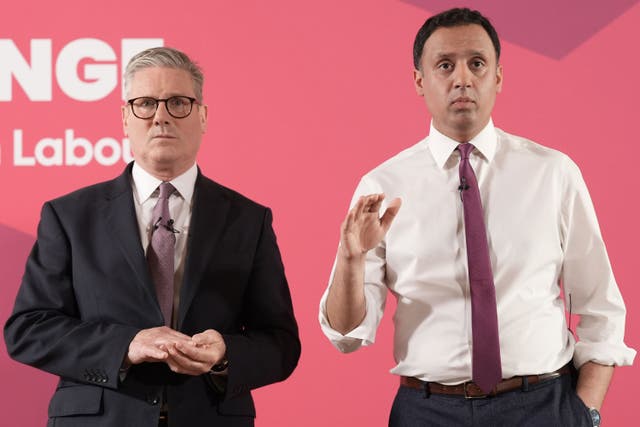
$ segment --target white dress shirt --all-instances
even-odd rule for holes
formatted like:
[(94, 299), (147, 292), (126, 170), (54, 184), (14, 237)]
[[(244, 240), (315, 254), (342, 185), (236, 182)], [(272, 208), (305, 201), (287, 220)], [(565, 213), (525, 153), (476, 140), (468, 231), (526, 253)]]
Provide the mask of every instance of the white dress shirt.
[[(195, 163), (190, 169), (169, 182), (173, 185), (176, 190), (169, 198), (169, 209), (171, 217), (174, 221), (173, 227), (177, 231), (175, 247), (174, 264), (175, 273), (174, 278), (174, 300), (173, 311), (174, 327), (177, 320), (177, 312), (179, 305), (179, 298), (184, 270), (184, 262), (186, 258), (186, 250), (192, 207), (192, 200), (197, 173), (197, 167)], [(132, 183), (134, 202), (140, 233), (142, 247), (146, 253), (150, 240), (152, 229), (152, 213), (158, 199), (159, 191), (158, 187), (162, 181), (152, 176), (135, 162), (132, 169)]]
[[(471, 142), (475, 147), (470, 160), (479, 182), (487, 231), (496, 292), (503, 377), (551, 372), (573, 359), (577, 368), (588, 360), (608, 365), (631, 365), (636, 352), (624, 345), (625, 307), (613, 275), (589, 194), (578, 167), (564, 154), (494, 128), (492, 121)], [(326, 316), (327, 289), (320, 303), (320, 324), (325, 334), (340, 351), (349, 352), (373, 343), (389, 290), (397, 298), (397, 306), (394, 318), (394, 374), (416, 377), (422, 380), (453, 384), (472, 380), (472, 349), (471, 310), (462, 204), (458, 189), (459, 183), (457, 142), (438, 132), (432, 125), (428, 137), (385, 162), (363, 177), (355, 191), (352, 206), (362, 194), (386, 193), (385, 203), (399, 196), (403, 203), (384, 240), (367, 254), (365, 273), (366, 316), (360, 325), (345, 335), (331, 329)], [(567, 326), (561, 285), (568, 301), (571, 296), (572, 312), (582, 316), (576, 331), (580, 339), (577, 343)]]

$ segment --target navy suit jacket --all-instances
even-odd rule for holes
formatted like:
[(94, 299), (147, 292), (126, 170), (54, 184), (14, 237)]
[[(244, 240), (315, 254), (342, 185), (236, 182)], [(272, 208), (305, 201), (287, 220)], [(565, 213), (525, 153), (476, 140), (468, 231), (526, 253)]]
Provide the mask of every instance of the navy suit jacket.
[(14, 359), (59, 376), (60, 380), (49, 406), (49, 426), (116, 426), (157, 427), (163, 393), (169, 406), (171, 426), (253, 425), (255, 411), (250, 390), (288, 377), (296, 366), (300, 355), (300, 343), (287, 282), (272, 226), (271, 211), (197, 173), (177, 325), (179, 331), (191, 335), (212, 328), (224, 335), (229, 363), (227, 385), (221, 389), (207, 375), (195, 376), (175, 374), (163, 363), (145, 363), (131, 367), (123, 381), (119, 381), (119, 370), (131, 341), (139, 330), (164, 325), (141, 243), (132, 194), (131, 163), (122, 175), (111, 181), (90, 186), (44, 204), (36, 242), (30, 254), (12, 314), (5, 326), (5, 340), (9, 353)]

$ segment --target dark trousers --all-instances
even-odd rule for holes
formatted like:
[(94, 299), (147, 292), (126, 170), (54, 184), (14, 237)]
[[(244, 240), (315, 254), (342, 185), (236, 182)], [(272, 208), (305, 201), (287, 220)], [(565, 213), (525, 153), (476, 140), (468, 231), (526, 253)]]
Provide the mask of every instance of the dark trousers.
[(389, 422), (389, 427), (421, 427), (426, 426), (459, 427), (592, 427), (591, 418), (587, 408), (577, 395), (570, 375), (563, 376), (533, 385), (529, 385), (527, 390), (516, 390), (492, 397), (477, 399), (466, 399), (461, 396), (449, 396), (434, 394), (426, 396), (424, 391), (402, 386), (400, 386), (392, 406)]

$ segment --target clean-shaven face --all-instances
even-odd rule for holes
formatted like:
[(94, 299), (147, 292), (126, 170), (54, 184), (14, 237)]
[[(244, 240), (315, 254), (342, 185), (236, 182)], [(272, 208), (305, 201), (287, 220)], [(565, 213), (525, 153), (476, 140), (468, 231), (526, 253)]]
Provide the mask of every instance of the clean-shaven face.
[(441, 27), (434, 31), (426, 41), (420, 63), (422, 69), (414, 71), (414, 80), (417, 93), (424, 98), (432, 117), (435, 128), (447, 136), (460, 142), (467, 142), (480, 132), (490, 119), (496, 96), (500, 92), (502, 84), (502, 69), (498, 64), (494, 47), (489, 36), (482, 26), (474, 24), (451, 27)]
[[(141, 119), (134, 116), (129, 105), (123, 106), (123, 122), (124, 132), (129, 138), (134, 159), (146, 171), (163, 180), (170, 179), (181, 174), (194, 164), (206, 127), (207, 107), (195, 103), (189, 116), (177, 119), (168, 114), (165, 103), (160, 102), (155, 115), (149, 119)], [(148, 97), (164, 99), (174, 96), (184, 96), (196, 98), (192, 78), (186, 70), (160, 67), (149, 67), (137, 71), (129, 81), (127, 98)]]

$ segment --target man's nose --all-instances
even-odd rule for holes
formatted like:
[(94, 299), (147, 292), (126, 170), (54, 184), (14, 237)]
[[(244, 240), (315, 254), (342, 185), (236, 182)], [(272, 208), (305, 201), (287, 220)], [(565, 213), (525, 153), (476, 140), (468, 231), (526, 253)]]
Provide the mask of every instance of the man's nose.
[(162, 102), (158, 102), (158, 104), (154, 117), (154, 122), (155, 124), (166, 123), (171, 119), (171, 117), (167, 109), (166, 102), (164, 101), (160, 101)]
[(461, 64), (455, 68), (453, 76), (454, 80), (454, 84), (456, 88), (464, 88), (472, 86), (472, 81), (473, 73), (469, 69), (466, 64)]

